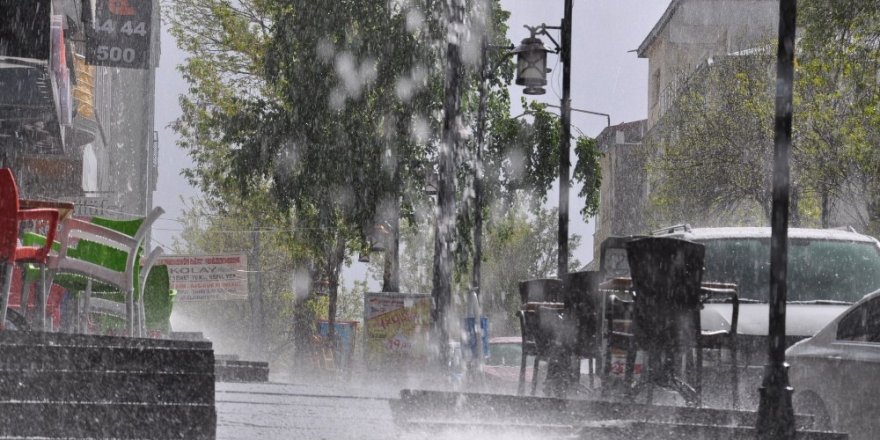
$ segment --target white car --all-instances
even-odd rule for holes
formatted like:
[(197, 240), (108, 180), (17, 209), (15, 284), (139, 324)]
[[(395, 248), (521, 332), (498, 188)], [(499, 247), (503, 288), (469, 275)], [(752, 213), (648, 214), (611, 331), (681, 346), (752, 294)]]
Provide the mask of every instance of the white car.
[[(790, 339), (789, 343), (814, 335), (863, 296), (880, 288), (880, 243), (872, 237), (850, 231), (834, 229), (807, 229), (791, 228), (789, 231), (786, 334)], [(749, 364), (763, 366), (766, 353), (769, 315), (768, 311), (770, 242), (771, 229), (766, 227), (710, 228), (690, 228), (685, 226), (673, 228), (661, 235), (677, 237), (703, 244), (706, 250), (703, 281), (736, 283), (740, 301), (737, 331), (741, 355), (745, 355)], [(708, 304), (701, 314), (702, 327), (707, 330), (728, 328), (731, 318), (731, 307), (726, 304)]]
[(787, 350), (786, 357), (790, 365), (790, 382), (794, 389), (793, 399), (796, 412), (814, 414), (820, 424), (837, 431), (848, 432), (851, 440), (877, 439), (880, 434), (880, 360), (880, 290), (868, 295), (847, 310), (814, 336), (796, 344)]

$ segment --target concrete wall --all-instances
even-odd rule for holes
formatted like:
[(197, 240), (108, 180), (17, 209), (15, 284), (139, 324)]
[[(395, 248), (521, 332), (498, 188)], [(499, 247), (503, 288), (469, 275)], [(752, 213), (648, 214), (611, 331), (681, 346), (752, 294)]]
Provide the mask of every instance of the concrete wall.
[(645, 211), (647, 202), (647, 182), (643, 156), (640, 150), (642, 140), (646, 132), (647, 121), (643, 120), (617, 125), (604, 129), (597, 138), (598, 145), (603, 154), (600, 163), (603, 178), (600, 187), (600, 205), (596, 220), (596, 227), (594, 235), (594, 261), (598, 261), (600, 244), (610, 236), (619, 236), (643, 233), (646, 226), (642, 213)]

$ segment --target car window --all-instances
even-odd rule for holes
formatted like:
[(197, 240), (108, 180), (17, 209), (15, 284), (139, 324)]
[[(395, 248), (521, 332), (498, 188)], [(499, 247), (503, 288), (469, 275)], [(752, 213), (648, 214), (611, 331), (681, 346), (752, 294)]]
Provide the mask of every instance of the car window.
[(880, 298), (876, 298), (863, 304), (847, 313), (841, 320), (838, 326), (837, 339), (842, 340), (873, 342), (880, 342)]
[[(790, 240), (788, 259), (788, 301), (834, 300), (854, 302), (861, 299), (864, 295), (880, 288), (880, 254), (873, 243), (794, 238)], [(701, 241), (706, 247), (704, 281), (732, 282), (737, 284), (740, 296), (744, 298), (766, 301), (768, 296), (770, 244), (769, 239), (744, 238), (740, 239), (722, 239)]]

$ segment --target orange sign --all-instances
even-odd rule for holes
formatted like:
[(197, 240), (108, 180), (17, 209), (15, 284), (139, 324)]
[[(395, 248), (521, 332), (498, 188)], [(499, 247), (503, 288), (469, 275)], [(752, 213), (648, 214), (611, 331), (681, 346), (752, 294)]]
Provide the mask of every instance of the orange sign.
[(128, 0), (109, 0), (108, 8), (112, 14), (122, 16), (132, 16), (137, 14), (136, 10), (130, 5)]

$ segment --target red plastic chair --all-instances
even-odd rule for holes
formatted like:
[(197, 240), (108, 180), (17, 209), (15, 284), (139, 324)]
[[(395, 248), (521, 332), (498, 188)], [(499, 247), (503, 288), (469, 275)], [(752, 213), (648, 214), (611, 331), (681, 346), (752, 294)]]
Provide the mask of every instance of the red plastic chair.
[[(0, 262), (4, 267), (4, 280), (0, 294), (0, 327), (5, 326), (8, 302), (15, 264), (22, 263), (38, 264), (41, 268), (41, 288), (45, 292), (46, 287), (45, 276), (47, 260), (57, 227), (60, 212), (54, 209), (33, 209), (23, 210), (19, 209), (19, 198), (18, 189), (13, 175), (10, 169), (3, 167), (0, 171)], [(33, 246), (20, 246), (18, 239), (22, 221), (40, 221), (47, 222), (47, 244), (41, 247)]]

